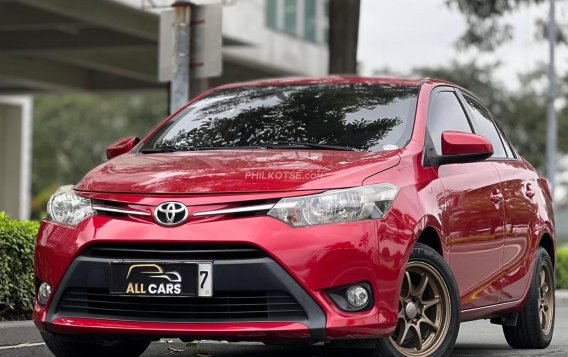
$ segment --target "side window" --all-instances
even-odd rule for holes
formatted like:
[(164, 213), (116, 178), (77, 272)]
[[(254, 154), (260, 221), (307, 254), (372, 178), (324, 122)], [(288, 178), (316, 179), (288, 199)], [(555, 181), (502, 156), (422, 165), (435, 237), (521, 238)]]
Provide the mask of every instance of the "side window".
[(436, 154), (440, 155), (442, 154), (441, 145), (441, 136), (444, 131), (454, 131), (472, 133), (472, 129), (460, 103), (459, 102), (454, 92), (450, 91), (436, 93), (430, 105), (429, 116), (427, 126), (427, 130), (433, 143)]
[(506, 158), (507, 156), (502, 141), (492, 120), (487, 110), (476, 101), (469, 96), (465, 95), (464, 97), (472, 115), (472, 119), (475, 125), (478, 134), (483, 136), (490, 140), (492, 144), (494, 152), (492, 157), (499, 158)]

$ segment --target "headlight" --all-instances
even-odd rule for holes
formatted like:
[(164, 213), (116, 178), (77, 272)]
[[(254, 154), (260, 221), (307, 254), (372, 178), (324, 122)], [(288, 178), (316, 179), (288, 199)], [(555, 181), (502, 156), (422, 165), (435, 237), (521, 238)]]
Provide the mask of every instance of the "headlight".
[(48, 219), (57, 223), (74, 226), (94, 214), (90, 200), (76, 195), (71, 185), (60, 187), (49, 200), (47, 208), (48, 214)]
[(296, 227), (363, 220), (384, 218), (392, 204), (399, 191), (398, 187), (388, 184), (379, 184), (346, 189), (334, 190), (314, 195), (281, 199), (267, 214), (292, 226)]

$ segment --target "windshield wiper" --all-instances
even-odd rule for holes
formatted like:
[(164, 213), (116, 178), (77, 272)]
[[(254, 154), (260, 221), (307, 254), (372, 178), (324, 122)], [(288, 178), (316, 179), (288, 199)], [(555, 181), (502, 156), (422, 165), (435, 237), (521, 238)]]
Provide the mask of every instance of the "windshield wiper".
[(267, 142), (264, 142), (257, 145), (247, 146), (233, 146), (229, 147), (221, 146), (180, 146), (168, 145), (157, 147), (142, 148), (139, 152), (144, 154), (159, 153), (163, 153), (183, 151), (219, 150), (260, 149), (258, 148), (275, 149), (306, 149), (310, 148), (328, 150), (351, 151), (356, 151), (356, 149), (348, 147), (332, 145), (303, 142), (287, 141), (271, 141)]
[(344, 146), (331, 145), (325, 144), (321, 144), (305, 142), (287, 141), (283, 141), (279, 140), (277, 141), (272, 141), (260, 143), (259, 146), (265, 147), (269, 149), (292, 148), (296, 149), (303, 148), (309, 148), (329, 150), (350, 151), (356, 151), (356, 149)]
[(144, 148), (139, 151), (142, 153), (148, 153), (146, 154), (155, 153), (177, 152), (180, 151), (195, 151), (218, 150), (228, 150), (251, 149), (257, 149), (265, 147), (263, 146), (234, 146), (230, 147), (222, 146), (176, 146), (166, 145), (168, 146), (163, 146), (152, 148), (153, 147), (148, 148)]

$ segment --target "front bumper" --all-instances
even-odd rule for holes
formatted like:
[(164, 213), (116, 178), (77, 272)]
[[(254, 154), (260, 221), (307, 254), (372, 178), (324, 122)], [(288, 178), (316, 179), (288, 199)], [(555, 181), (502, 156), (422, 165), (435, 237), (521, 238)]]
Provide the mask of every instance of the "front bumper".
[[(87, 320), (101, 320), (114, 321), (114, 328), (120, 327), (124, 329), (139, 327), (149, 334), (167, 331), (163, 324), (170, 324), (169, 328), (177, 333), (181, 331), (196, 337), (215, 337), (225, 337), (224, 333), (219, 333), (219, 323), (229, 322), (234, 324), (233, 333), (239, 333), (239, 323), (260, 323), (265, 328), (271, 327), (282, 334), (286, 332), (300, 338), (325, 339), (325, 316), (322, 310), (309, 296), (281, 267), (268, 257), (261, 257), (249, 259), (231, 259), (215, 260), (213, 266), (213, 284), (215, 293), (213, 297), (150, 297), (109, 295), (110, 263), (117, 260), (107, 243), (104, 247), (108, 258), (92, 256), (101, 254), (101, 249), (90, 249), (74, 260), (61, 282), (48, 310), (46, 320), (51, 322), (48, 326), (55, 331), (62, 330), (69, 331), (69, 327), (87, 327)], [(124, 253), (129, 261), (145, 261), (138, 256), (145, 246), (131, 245), (138, 248)], [(106, 324), (94, 323), (104, 330)], [(194, 245), (194, 251), (199, 252), (199, 245)], [(229, 251), (220, 248), (217, 254)], [(206, 249), (211, 255), (211, 244)], [(152, 245), (158, 248), (163, 245)], [(242, 337), (238, 335), (228, 337)]]
[[(202, 222), (167, 228), (130, 218), (95, 216), (88, 219), (75, 228), (44, 222), (40, 230), (36, 249), (35, 266), (36, 278), (51, 285), (55, 292), (46, 306), (35, 305), (34, 318), (37, 326), (52, 333), (118, 335), (144, 334), (159, 337), (178, 337), (260, 341), (288, 339), (310, 339), (315, 340), (376, 338), (390, 335), (396, 326), (397, 316), (399, 284), (412, 234), (395, 215), (389, 214), (384, 220), (358, 222), (301, 228), (292, 228), (270, 217), (252, 217)], [(214, 296), (238, 292), (244, 293), (259, 292), (266, 293), (285, 292), (303, 313), (271, 313), (274, 307), (268, 307), (264, 315), (247, 315), (243, 318), (227, 315), (216, 318), (195, 319), (193, 315), (176, 314), (171, 319), (156, 315), (108, 313), (109, 302), (102, 310), (86, 301), (75, 309), (64, 308), (65, 295), (70, 288), (103, 289), (108, 285), (108, 268), (112, 257), (89, 256), (89, 250), (94, 247), (114, 244), (126, 246), (141, 244), (172, 244), (247, 245), (258, 250), (264, 256), (242, 259), (214, 259)], [(326, 290), (362, 281), (370, 283), (373, 291), (374, 306), (369, 311), (355, 312), (343, 312), (326, 295)], [(123, 305), (117, 305), (119, 310), (126, 310)]]

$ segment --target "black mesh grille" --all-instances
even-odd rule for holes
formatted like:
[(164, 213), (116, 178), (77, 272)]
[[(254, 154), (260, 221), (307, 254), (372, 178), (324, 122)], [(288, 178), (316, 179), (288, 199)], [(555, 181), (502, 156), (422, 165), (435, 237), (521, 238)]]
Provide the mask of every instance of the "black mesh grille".
[(292, 321), (305, 319), (306, 315), (303, 309), (291, 295), (282, 291), (254, 292), (216, 292), (214, 297), (162, 297), (124, 296), (110, 295), (107, 289), (66, 288), (59, 302), (58, 313), (74, 316), (87, 314), (92, 317), (163, 321), (181, 321), (185, 322), (204, 321), (233, 321), (237, 320), (260, 321), (276, 320), (281, 321)]
[(214, 244), (132, 244), (101, 244), (90, 247), (83, 255), (90, 257), (116, 259), (156, 259), (211, 260), (233, 260), (262, 258), (267, 256), (264, 252), (256, 248), (246, 245)]

